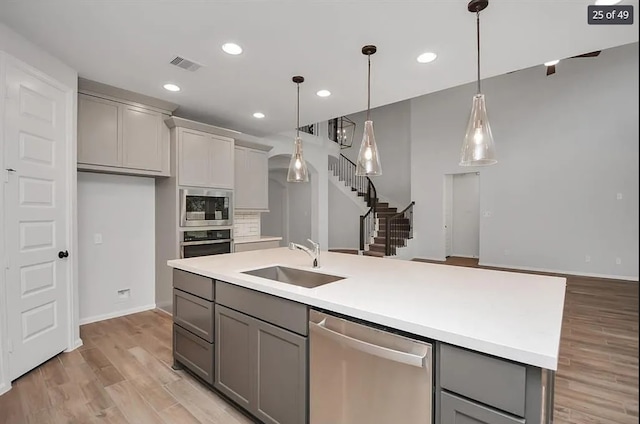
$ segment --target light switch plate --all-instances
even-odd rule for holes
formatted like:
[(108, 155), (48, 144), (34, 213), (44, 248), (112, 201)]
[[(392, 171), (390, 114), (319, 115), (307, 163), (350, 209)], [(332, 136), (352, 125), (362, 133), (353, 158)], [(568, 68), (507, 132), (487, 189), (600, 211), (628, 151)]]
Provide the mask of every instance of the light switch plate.
[(94, 244), (102, 244), (103, 242), (102, 234), (100, 233), (95, 233), (94, 236)]

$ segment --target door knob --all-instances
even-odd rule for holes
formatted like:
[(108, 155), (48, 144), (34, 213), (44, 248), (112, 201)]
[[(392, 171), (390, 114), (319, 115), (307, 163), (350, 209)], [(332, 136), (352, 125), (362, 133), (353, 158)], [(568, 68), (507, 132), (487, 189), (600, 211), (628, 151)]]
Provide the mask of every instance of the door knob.
[(58, 252), (58, 256), (60, 259), (68, 257), (69, 255), (68, 251), (64, 250), (66, 251), (60, 251)]

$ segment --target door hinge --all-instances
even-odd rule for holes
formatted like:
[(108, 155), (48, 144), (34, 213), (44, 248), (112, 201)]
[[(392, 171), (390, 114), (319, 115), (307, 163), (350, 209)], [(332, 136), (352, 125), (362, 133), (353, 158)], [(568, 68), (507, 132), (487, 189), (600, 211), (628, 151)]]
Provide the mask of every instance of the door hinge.
[(13, 343), (12, 339), (8, 339), (7, 348), (8, 346), (8, 353), (12, 353), (13, 351)]
[(5, 171), (5, 183), (9, 183), (9, 179), (11, 174), (16, 172), (16, 170), (12, 168), (6, 168)]

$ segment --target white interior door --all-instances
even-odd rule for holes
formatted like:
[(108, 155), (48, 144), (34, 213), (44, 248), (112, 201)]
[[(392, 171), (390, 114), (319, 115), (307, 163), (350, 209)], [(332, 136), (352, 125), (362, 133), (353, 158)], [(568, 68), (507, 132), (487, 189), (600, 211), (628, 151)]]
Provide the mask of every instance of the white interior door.
[(452, 256), (479, 258), (479, 219), (480, 215), (479, 198), (480, 193), (479, 176), (477, 173), (466, 173), (453, 175), (453, 187), (452, 214), (453, 218), (452, 233)]
[(6, 71), (7, 98), (5, 105), (5, 167), (11, 169), (5, 187), (5, 225), (7, 237), (4, 242), (8, 259), (6, 272), (9, 349), (9, 376), (11, 381), (67, 348), (69, 326), (68, 304), (70, 272), (66, 257), (59, 258), (59, 252), (65, 252), (68, 245), (68, 206), (66, 150), (67, 125), (67, 109), (65, 93), (37, 75), (7, 62)]

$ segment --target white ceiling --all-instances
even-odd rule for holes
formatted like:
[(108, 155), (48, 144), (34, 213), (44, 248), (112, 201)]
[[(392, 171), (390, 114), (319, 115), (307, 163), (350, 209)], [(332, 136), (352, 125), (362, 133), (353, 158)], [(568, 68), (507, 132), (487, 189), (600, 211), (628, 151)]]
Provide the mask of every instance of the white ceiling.
[[(377, 44), (379, 52), (372, 57), (372, 106), (380, 106), (469, 82), (475, 79), (475, 16), (466, 10), (467, 0), (278, 0), (219, 0), (0, 0), (0, 20), (77, 70), (80, 76), (180, 104), (179, 115), (256, 135), (275, 133), (295, 127), (295, 85), (290, 81), (293, 75), (303, 75), (307, 80), (301, 87), (301, 123), (316, 122), (366, 109), (366, 57), (359, 52), (364, 44)], [(491, 0), (489, 7), (481, 13), (483, 78), (533, 66), (551, 60), (638, 41), (638, 26), (587, 26), (587, 0)], [(193, 74), (168, 64), (177, 54), (205, 66)], [(238, 42), (244, 49), (244, 54), (233, 57), (222, 52), (220, 46), (227, 41)], [(431, 64), (417, 64), (416, 57), (424, 51), (435, 51), (439, 58)], [(178, 93), (167, 92), (161, 86), (167, 82), (177, 83), (183, 89)], [(320, 99), (314, 93), (320, 89), (329, 89), (334, 95)], [(254, 111), (262, 111), (268, 116), (261, 121), (251, 117)], [(622, 4), (633, 4), (638, 11), (638, 0), (627, 0)]]

